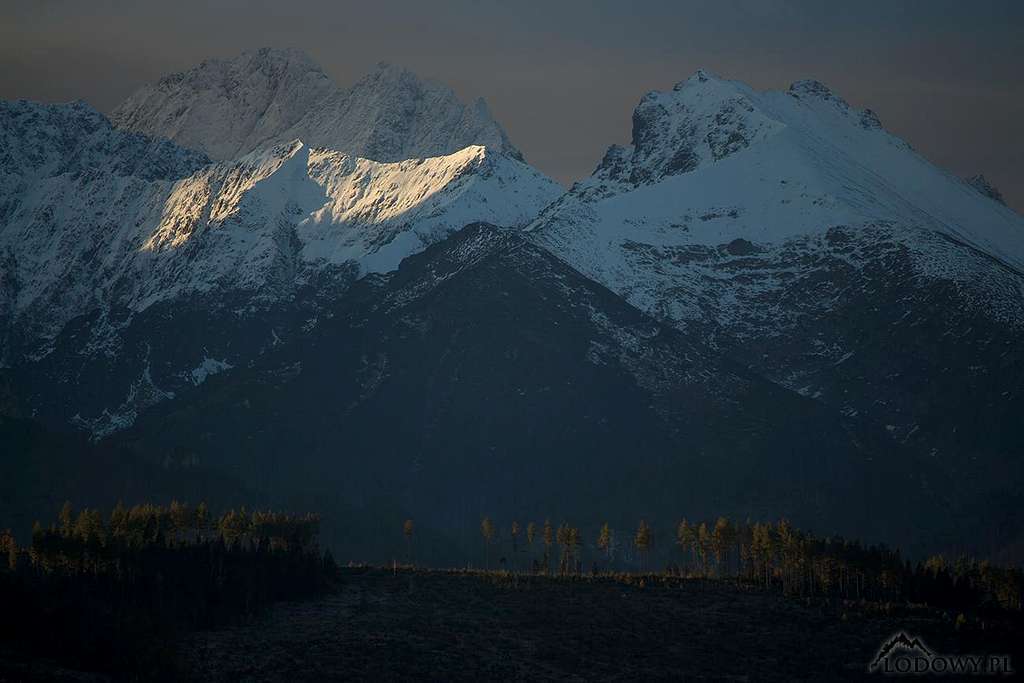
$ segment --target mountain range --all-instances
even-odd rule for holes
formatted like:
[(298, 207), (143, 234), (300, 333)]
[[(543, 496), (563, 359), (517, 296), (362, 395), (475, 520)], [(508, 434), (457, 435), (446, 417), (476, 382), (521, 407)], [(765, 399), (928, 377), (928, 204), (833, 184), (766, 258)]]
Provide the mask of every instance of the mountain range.
[[(437, 561), (451, 561), (473, 544), (479, 516), (608, 518), (627, 526), (639, 515), (666, 526), (679, 516), (791, 517), (800, 524), (920, 548), (968, 548), (1003, 555), (1019, 551), (1024, 329), (1024, 221), (981, 176), (964, 181), (934, 166), (886, 129), (872, 111), (855, 109), (821, 83), (801, 80), (782, 92), (760, 92), (703, 70), (666, 92), (645, 94), (634, 112), (631, 145), (611, 147), (594, 173), (567, 191), (527, 164), (481, 101), (467, 107), (447, 88), (387, 64), (349, 88), (339, 88), (300, 51), (267, 49), (211, 61), (138, 90), (107, 118), (85, 104), (0, 103), (0, 429), (55, 439), (77, 429), (98, 449), (145, 463), (170, 481), (215, 481), (233, 496), (244, 489), (273, 503), (324, 510), (330, 542), (352, 557), (385, 558), (383, 529), (413, 515), (426, 531)], [(23, 511), (41, 502), (28, 496), (11, 507)]]

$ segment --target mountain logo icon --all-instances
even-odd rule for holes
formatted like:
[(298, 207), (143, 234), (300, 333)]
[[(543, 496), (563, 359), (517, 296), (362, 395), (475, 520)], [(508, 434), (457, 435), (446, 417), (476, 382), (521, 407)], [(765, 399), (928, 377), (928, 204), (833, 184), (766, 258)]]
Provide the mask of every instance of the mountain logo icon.
[(910, 636), (904, 632), (898, 632), (885, 642), (878, 651), (875, 658), (871, 664), (868, 670), (874, 670), (887, 658), (895, 652), (900, 650), (904, 650), (930, 658), (932, 653), (919, 638)]

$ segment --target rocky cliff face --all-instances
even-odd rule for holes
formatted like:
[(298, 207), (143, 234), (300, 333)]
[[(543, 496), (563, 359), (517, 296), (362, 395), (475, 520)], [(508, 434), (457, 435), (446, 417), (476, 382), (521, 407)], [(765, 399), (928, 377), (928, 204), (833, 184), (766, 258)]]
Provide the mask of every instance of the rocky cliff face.
[(420, 527), (434, 529), (446, 544), (429, 550), (440, 562), (458, 561), (444, 552), (476, 542), (480, 515), (590, 519), (605, 516), (625, 528), (639, 514), (664, 528), (712, 507), (739, 518), (781, 514), (823, 526), (910, 541), (920, 528), (904, 522), (943, 514), (923, 482), (936, 484), (931, 465), (889, 441), (883, 430), (780, 387), (724, 359), (699, 338), (657, 323), (515, 232), (473, 224), (403, 263), (393, 274), (366, 277), (320, 312), (317, 326), (278, 345), (247, 366), (220, 374), (140, 417), (135, 427), (117, 436), (157, 458), (182, 458), (237, 475), (246, 485), (286, 501), (314, 500), (325, 513), (344, 515), (335, 543), (347, 554), (374, 547), (374, 527), (380, 521), (415, 516)]
[(1001, 192), (987, 180), (983, 174), (978, 174), (965, 179), (966, 182), (984, 196), (1005, 205), (1005, 201)]

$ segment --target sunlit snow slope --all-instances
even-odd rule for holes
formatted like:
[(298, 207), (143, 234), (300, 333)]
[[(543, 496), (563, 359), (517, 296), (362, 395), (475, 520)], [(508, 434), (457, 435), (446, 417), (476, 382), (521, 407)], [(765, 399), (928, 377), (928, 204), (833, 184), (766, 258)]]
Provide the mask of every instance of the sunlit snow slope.
[(653, 92), (644, 97), (633, 115), (633, 145), (610, 148), (598, 169), (531, 226), (540, 239), (580, 267), (629, 295), (642, 308), (668, 307), (668, 316), (683, 319), (701, 313), (659, 295), (677, 279), (687, 279), (692, 269), (662, 262), (648, 266), (637, 262), (637, 247), (684, 248), (696, 246), (723, 246), (738, 239), (766, 247), (825, 233), (835, 226), (855, 227), (881, 223), (899, 224), (895, 237), (919, 247), (921, 271), (943, 276), (952, 264), (929, 262), (927, 233), (936, 233), (983, 251), (1018, 271), (1024, 268), (1024, 218), (971, 185), (932, 165), (901, 140), (886, 131), (871, 110), (857, 111), (817, 81), (796, 82), (787, 92), (757, 92), (738, 82), (722, 80), (702, 70), (669, 92)]
[(336, 267), (359, 273), (393, 271), (402, 259), (471, 222), (484, 221), (503, 226), (523, 226), (562, 191), (558, 185), (520, 161), (475, 145), (446, 156), (387, 163), (373, 162), (294, 141), (250, 154), (238, 160), (211, 164), (200, 155), (113, 128), (101, 115), (83, 105), (53, 106), (20, 102), (0, 104), (0, 139), (5, 140), (0, 201), (4, 218), (0, 231), (4, 270), (0, 295), (7, 329), (17, 325), (20, 336), (50, 338), (71, 318), (94, 309), (117, 305), (136, 310), (187, 294), (240, 290), (270, 298), (286, 296), (301, 284)]

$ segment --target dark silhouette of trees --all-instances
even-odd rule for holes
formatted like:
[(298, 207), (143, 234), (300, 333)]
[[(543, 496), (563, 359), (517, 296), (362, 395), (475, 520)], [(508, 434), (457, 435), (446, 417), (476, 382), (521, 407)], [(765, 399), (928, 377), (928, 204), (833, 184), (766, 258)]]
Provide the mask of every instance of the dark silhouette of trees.
[(63, 505), (59, 515), (60, 532), (64, 538), (71, 536), (73, 529), (73, 509), (70, 501), (66, 501)]
[(732, 547), (735, 532), (733, 527), (729, 520), (723, 517), (719, 517), (716, 521), (714, 528), (711, 533), (711, 548), (715, 559), (716, 569), (719, 574), (723, 575), (728, 572), (727, 564), (729, 553)]
[(580, 574), (582, 563), (581, 553), (582, 549), (582, 536), (578, 528), (564, 523), (558, 527), (556, 534), (556, 540), (560, 548), (559, 575), (563, 576)]
[[(119, 503), (106, 518), (96, 509), (82, 509), (76, 514), (67, 502), (49, 528), (35, 522), (29, 548), (19, 549), (9, 531), (0, 535), (0, 602), (8, 611), (8, 619), (0, 623), (0, 641), (20, 644), (31, 652), (86, 668), (125, 672), (142, 661), (161, 667), (159, 642), (186, 630), (213, 627), (258, 610), (275, 600), (310, 596), (328, 589), (336, 580), (337, 568), (330, 556), (321, 553), (317, 541), (319, 518), (314, 515), (297, 516), (266, 512), (246, 514), (231, 510), (211, 526), (205, 504), (197, 508), (175, 502), (166, 508), (148, 504), (127, 508)], [(132, 677), (167, 676), (167, 671), (133, 672)]]
[[(737, 523), (720, 516), (711, 527), (705, 521), (696, 525), (684, 519), (676, 526), (675, 543), (684, 557), (681, 572), (684, 576), (731, 578), (790, 595), (832, 597), (845, 599), (886, 601), (902, 599), (934, 606), (962, 610), (982, 608), (1020, 610), (1024, 585), (1024, 573), (1021, 569), (996, 567), (986, 562), (964, 557), (951, 561), (937, 555), (914, 567), (907, 563), (899, 552), (883, 545), (865, 546), (859, 542), (837, 537), (819, 537), (796, 528), (789, 521)], [(642, 522), (633, 542), (644, 561), (644, 537), (654, 538), (650, 528)]]
[(195, 527), (199, 535), (210, 528), (210, 514), (207, 506), (205, 502), (201, 502), (197, 507), (195, 513)]
[(6, 562), (10, 571), (15, 571), (17, 568), (19, 550), (15, 538), (9, 529), (0, 533), (0, 562)]

